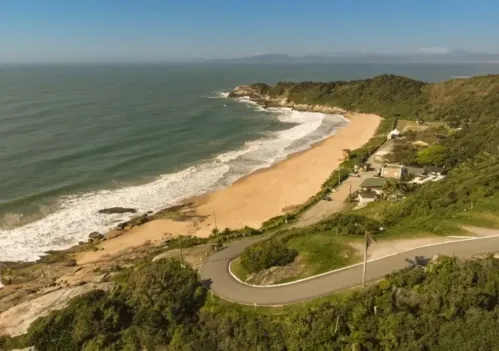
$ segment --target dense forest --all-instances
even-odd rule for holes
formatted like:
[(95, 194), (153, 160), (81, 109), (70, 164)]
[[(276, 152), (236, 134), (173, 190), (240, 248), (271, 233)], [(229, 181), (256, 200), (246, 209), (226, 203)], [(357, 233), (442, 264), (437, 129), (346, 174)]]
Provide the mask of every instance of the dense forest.
[[(365, 290), (352, 291), (333, 298), (326, 302), (274, 310), (241, 307), (213, 298), (200, 282), (195, 271), (168, 260), (144, 263), (128, 269), (115, 277), (115, 287), (108, 291), (95, 291), (72, 300), (68, 307), (36, 321), (25, 336), (1, 340), (0, 349), (34, 345), (40, 350), (368, 350), (499, 350), (497, 334), (499, 313), (499, 260), (492, 258), (462, 261), (450, 258), (441, 258), (425, 267), (416, 266), (390, 275), (383, 281)], [(404, 189), (404, 199), (396, 202), (384, 201), (356, 213), (340, 214), (307, 228), (278, 229), (273, 239), (248, 248), (241, 260), (246, 269), (252, 272), (293, 261), (297, 253), (285, 244), (294, 237), (334, 230), (338, 236), (361, 236), (367, 229), (375, 235), (380, 227), (446, 234), (448, 222), (457, 220), (471, 209), (497, 214), (499, 204), (499, 75), (458, 79), (432, 84), (393, 75), (384, 75), (370, 79), (347, 82), (313, 83), (279, 83), (272, 87), (261, 83), (255, 86), (260, 94), (297, 103), (337, 106), (348, 110), (378, 114), (385, 118), (383, 128), (399, 119), (441, 121), (446, 126), (417, 134), (408, 134), (406, 141), (422, 140), (432, 145), (423, 151), (406, 142), (395, 145), (397, 161), (416, 166), (431, 165), (445, 166), (449, 174), (444, 180), (424, 185), (416, 189)], [(365, 148), (353, 151), (344, 166), (348, 169), (363, 161), (385, 138), (381, 134)], [(334, 172), (324, 185), (324, 191), (346, 177), (346, 173)], [(263, 225), (262, 230), (278, 227), (285, 219), (276, 217)]]
[(386, 277), (384, 281), (365, 290), (352, 291), (325, 302), (285, 308), (278, 311), (237, 306), (211, 298), (198, 280), (196, 273), (189, 268), (183, 269), (178, 262), (160, 260), (123, 273), (116, 278), (116, 288), (110, 291), (94, 291), (74, 299), (67, 308), (40, 319), (31, 326), (27, 335), (16, 339), (2, 339), (2, 344), (5, 349), (26, 345), (35, 345), (38, 350), (70, 351), (75, 350), (223, 350), (478, 350), (499, 350), (497, 331), (499, 312), (499, 260), (493, 258), (465, 261), (442, 257), (423, 266), (414, 266)]

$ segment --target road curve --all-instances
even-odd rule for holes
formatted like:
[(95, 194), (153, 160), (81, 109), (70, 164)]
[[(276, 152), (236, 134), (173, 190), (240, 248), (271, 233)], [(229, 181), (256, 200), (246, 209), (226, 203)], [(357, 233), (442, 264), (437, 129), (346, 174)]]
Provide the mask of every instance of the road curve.
[[(229, 263), (243, 252), (246, 247), (269, 237), (253, 237), (238, 242), (208, 257), (199, 270), (200, 277), (205, 285), (216, 295), (224, 299), (237, 303), (247, 305), (270, 306), (286, 305), (309, 300), (360, 285), (362, 276), (362, 263), (300, 281), (279, 286), (251, 286), (238, 281), (229, 273)], [(367, 281), (378, 280), (394, 271), (408, 266), (406, 259), (414, 260), (415, 256), (423, 256), (428, 259), (438, 254), (452, 256), (465, 257), (499, 251), (499, 236), (454, 241), (422, 247), (398, 253), (389, 256), (368, 261), (366, 276)]]

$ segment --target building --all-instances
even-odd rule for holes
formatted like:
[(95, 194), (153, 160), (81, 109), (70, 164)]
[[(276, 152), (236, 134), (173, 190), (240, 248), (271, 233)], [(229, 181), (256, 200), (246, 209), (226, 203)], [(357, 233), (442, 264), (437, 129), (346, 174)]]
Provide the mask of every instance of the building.
[(379, 150), (381, 151), (377, 151), (373, 156), (373, 161), (378, 163), (382, 163), (386, 162), (387, 155), (391, 153), (389, 151)]
[(373, 191), (377, 193), (378, 194), (382, 194), (384, 185), (388, 182), (388, 180), (384, 178), (367, 178), (362, 182), (360, 186), (363, 191)]
[(422, 168), (406, 166), (407, 173), (415, 177), (420, 177), (424, 175), (425, 174), (425, 170)]
[(374, 202), (378, 196), (378, 195), (375, 191), (371, 190), (363, 190), (358, 193), (357, 199), (361, 205), (362, 204), (372, 202)]
[(383, 167), (382, 167), (380, 175), (383, 177), (388, 178), (401, 179), (406, 173), (407, 175), (407, 170), (405, 166), (401, 165), (393, 164), (388, 164)]
[(401, 133), (396, 129), (395, 129), (390, 132), (389, 132), (387, 136), (387, 140), (395, 139), (399, 137)]

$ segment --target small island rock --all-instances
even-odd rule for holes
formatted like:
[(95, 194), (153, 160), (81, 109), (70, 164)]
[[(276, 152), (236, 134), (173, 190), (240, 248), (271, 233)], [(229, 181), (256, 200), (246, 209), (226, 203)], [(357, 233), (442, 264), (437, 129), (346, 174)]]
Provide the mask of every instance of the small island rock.
[(128, 213), (136, 213), (137, 211), (138, 210), (133, 208), (119, 207), (110, 207), (112, 208), (108, 208), (102, 209), (98, 211), (99, 213), (108, 214), (112, 214), (119, 213), (117, 214)]

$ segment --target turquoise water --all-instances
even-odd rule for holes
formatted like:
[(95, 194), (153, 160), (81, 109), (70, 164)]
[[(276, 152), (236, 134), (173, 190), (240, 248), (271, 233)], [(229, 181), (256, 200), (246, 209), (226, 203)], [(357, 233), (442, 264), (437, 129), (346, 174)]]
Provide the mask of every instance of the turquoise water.
[(262, 167), (267, 167), (293, 153), (331, 134), (346, 123), (341, 117), (281, 110), (266, 111), (246, 102), (226, 99), (223, 95), (237, 85), (262, 81), (272, 84), (280, 80), (327, 80), (363, 78), (383, 73), (394, 73), (432, 81), (461, 76), (499, 72), (499, 65), (376, 65), (170, 65), (0, 66), (0, 243), (0, 260), (29, 260), (50, 249), (59, 249), (76, 243), (93, 230), (103, 230), (125, 219), (128, 215), (104, 215), (96, 213), (99, 209), (112, 206), (134, 207), (140, 211), (155, 210), (175, 203), (187, 197), (229, 185), (242, 176)]

